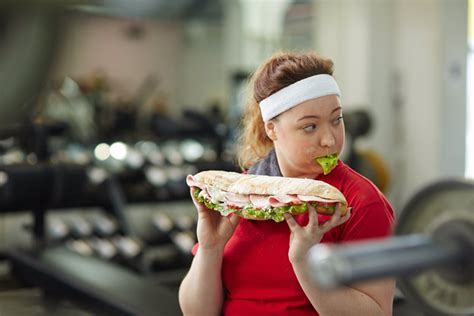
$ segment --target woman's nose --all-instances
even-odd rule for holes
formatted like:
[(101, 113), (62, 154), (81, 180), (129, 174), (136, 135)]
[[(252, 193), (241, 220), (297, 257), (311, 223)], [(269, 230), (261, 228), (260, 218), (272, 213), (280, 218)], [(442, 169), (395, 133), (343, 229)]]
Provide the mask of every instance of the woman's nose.
[(328, 129), (326, 129), (322, 131), (321, 140), (321, 146), (324, 147), (333, 147), (335, 144), (335, 138), (331, 131)]

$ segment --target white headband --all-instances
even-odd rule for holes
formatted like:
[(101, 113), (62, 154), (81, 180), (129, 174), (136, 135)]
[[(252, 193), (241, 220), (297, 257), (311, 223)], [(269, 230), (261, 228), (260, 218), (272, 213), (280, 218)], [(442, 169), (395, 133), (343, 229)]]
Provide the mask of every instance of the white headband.
[(329, 95), (341, 95), (338, 85), (332, 76), (327, 74), (318, 74), (296, 82), (280, 90), (266, 98), (259, 103), (263, 120), (266, 122), (289, 109), (305, 101), (316, 98)]

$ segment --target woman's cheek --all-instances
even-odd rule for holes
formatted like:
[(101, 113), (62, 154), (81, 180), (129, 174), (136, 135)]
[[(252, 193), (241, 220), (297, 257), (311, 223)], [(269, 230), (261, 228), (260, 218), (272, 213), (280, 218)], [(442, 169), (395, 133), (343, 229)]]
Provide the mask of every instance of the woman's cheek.
[(307, 155), (312, 157), (315, 158), (317, 154), (317, 148), (313, 146), (305, 146), (302, 153), (306, 156)]

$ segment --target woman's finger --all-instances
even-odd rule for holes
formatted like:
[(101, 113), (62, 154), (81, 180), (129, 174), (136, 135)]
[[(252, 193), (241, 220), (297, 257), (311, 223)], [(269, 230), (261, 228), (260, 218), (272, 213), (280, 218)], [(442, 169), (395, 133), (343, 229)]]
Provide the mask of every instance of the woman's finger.
[(230, 224), (234, 227), (236, 227), (236, 226), (240, 220), (240, 217), (234, 214), (231, 214), (228, 216)]
[(309, 220), (308, 224), (310, 228), (318, 227), (319, 226), (318, 215), (316, 210), (309, 202), (308, 204), (308, 212)]
[(336, 225), (339, 225), (345, 222), (349, 219), (351, 215), (351, 210), (353, 209), (349, 208), (346, 213), (347, 214), (341, 215), (342, 212), (340, 208), (339, 208), (337, 209), (336, 209), (334, 221), (335, 221)]
[(331, 219), (322, 225), (321, 224), (321, 229), (325, 232), (326, 232), (335, 227), (342, 224), (347, 221), (350, 217), (350, 215), (351, 215), (349, 211), (343, 216), (341, 216), (341, 210), (340, 208), (336, 208), (336, 210)]
[(295, 233), (299, 231), (301, 228), (301, 227), (296, 221), (292, 215), (288, 213), (285, 213), (284, 216), (287, 223), (291, 231), (291, 232)]
[(343, 216), (341, 218), (341, 223), (343, 223), (347, 221), (351, 216), (351, 213), (352, 209), (348, 209), (347, 213)]

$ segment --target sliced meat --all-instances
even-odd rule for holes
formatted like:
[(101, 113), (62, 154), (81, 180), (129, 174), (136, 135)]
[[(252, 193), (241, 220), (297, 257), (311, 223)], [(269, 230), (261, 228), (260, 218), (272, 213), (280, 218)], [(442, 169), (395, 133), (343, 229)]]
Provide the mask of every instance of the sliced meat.
[(268, 207), (270, 204), (268, 197), (269, 196), (257, 195), (249, 195), (250, 200), (253, 205), (256, 209), (262, 209)]
[(214, 188), (215, 187), (210, 186), (206, 186), (206, 189), (209, 194), (210, 197), (212, 202), (217, 204), (225, 201), (225, 192)]
[(313, 202), (330, 203), (335, 203), (340, 201), (336, 200), (327, 199), (315, 196), (311, 196), (300, 195), (296, 196), (302, 201), (307, 202)]
[(232, 193), (230, 192), (226, 192), (224, 198), (227, 205), (233, 208), (242, 208), (249, 204), (250, 203), (250, 199), (248, 195)]
[(286, 205), (301, 204), (304, 202), (295, 195), (278, 195), (276, 196), (271, 196), (269, 197), (269, 201), (272, 206), (277, 207)]

